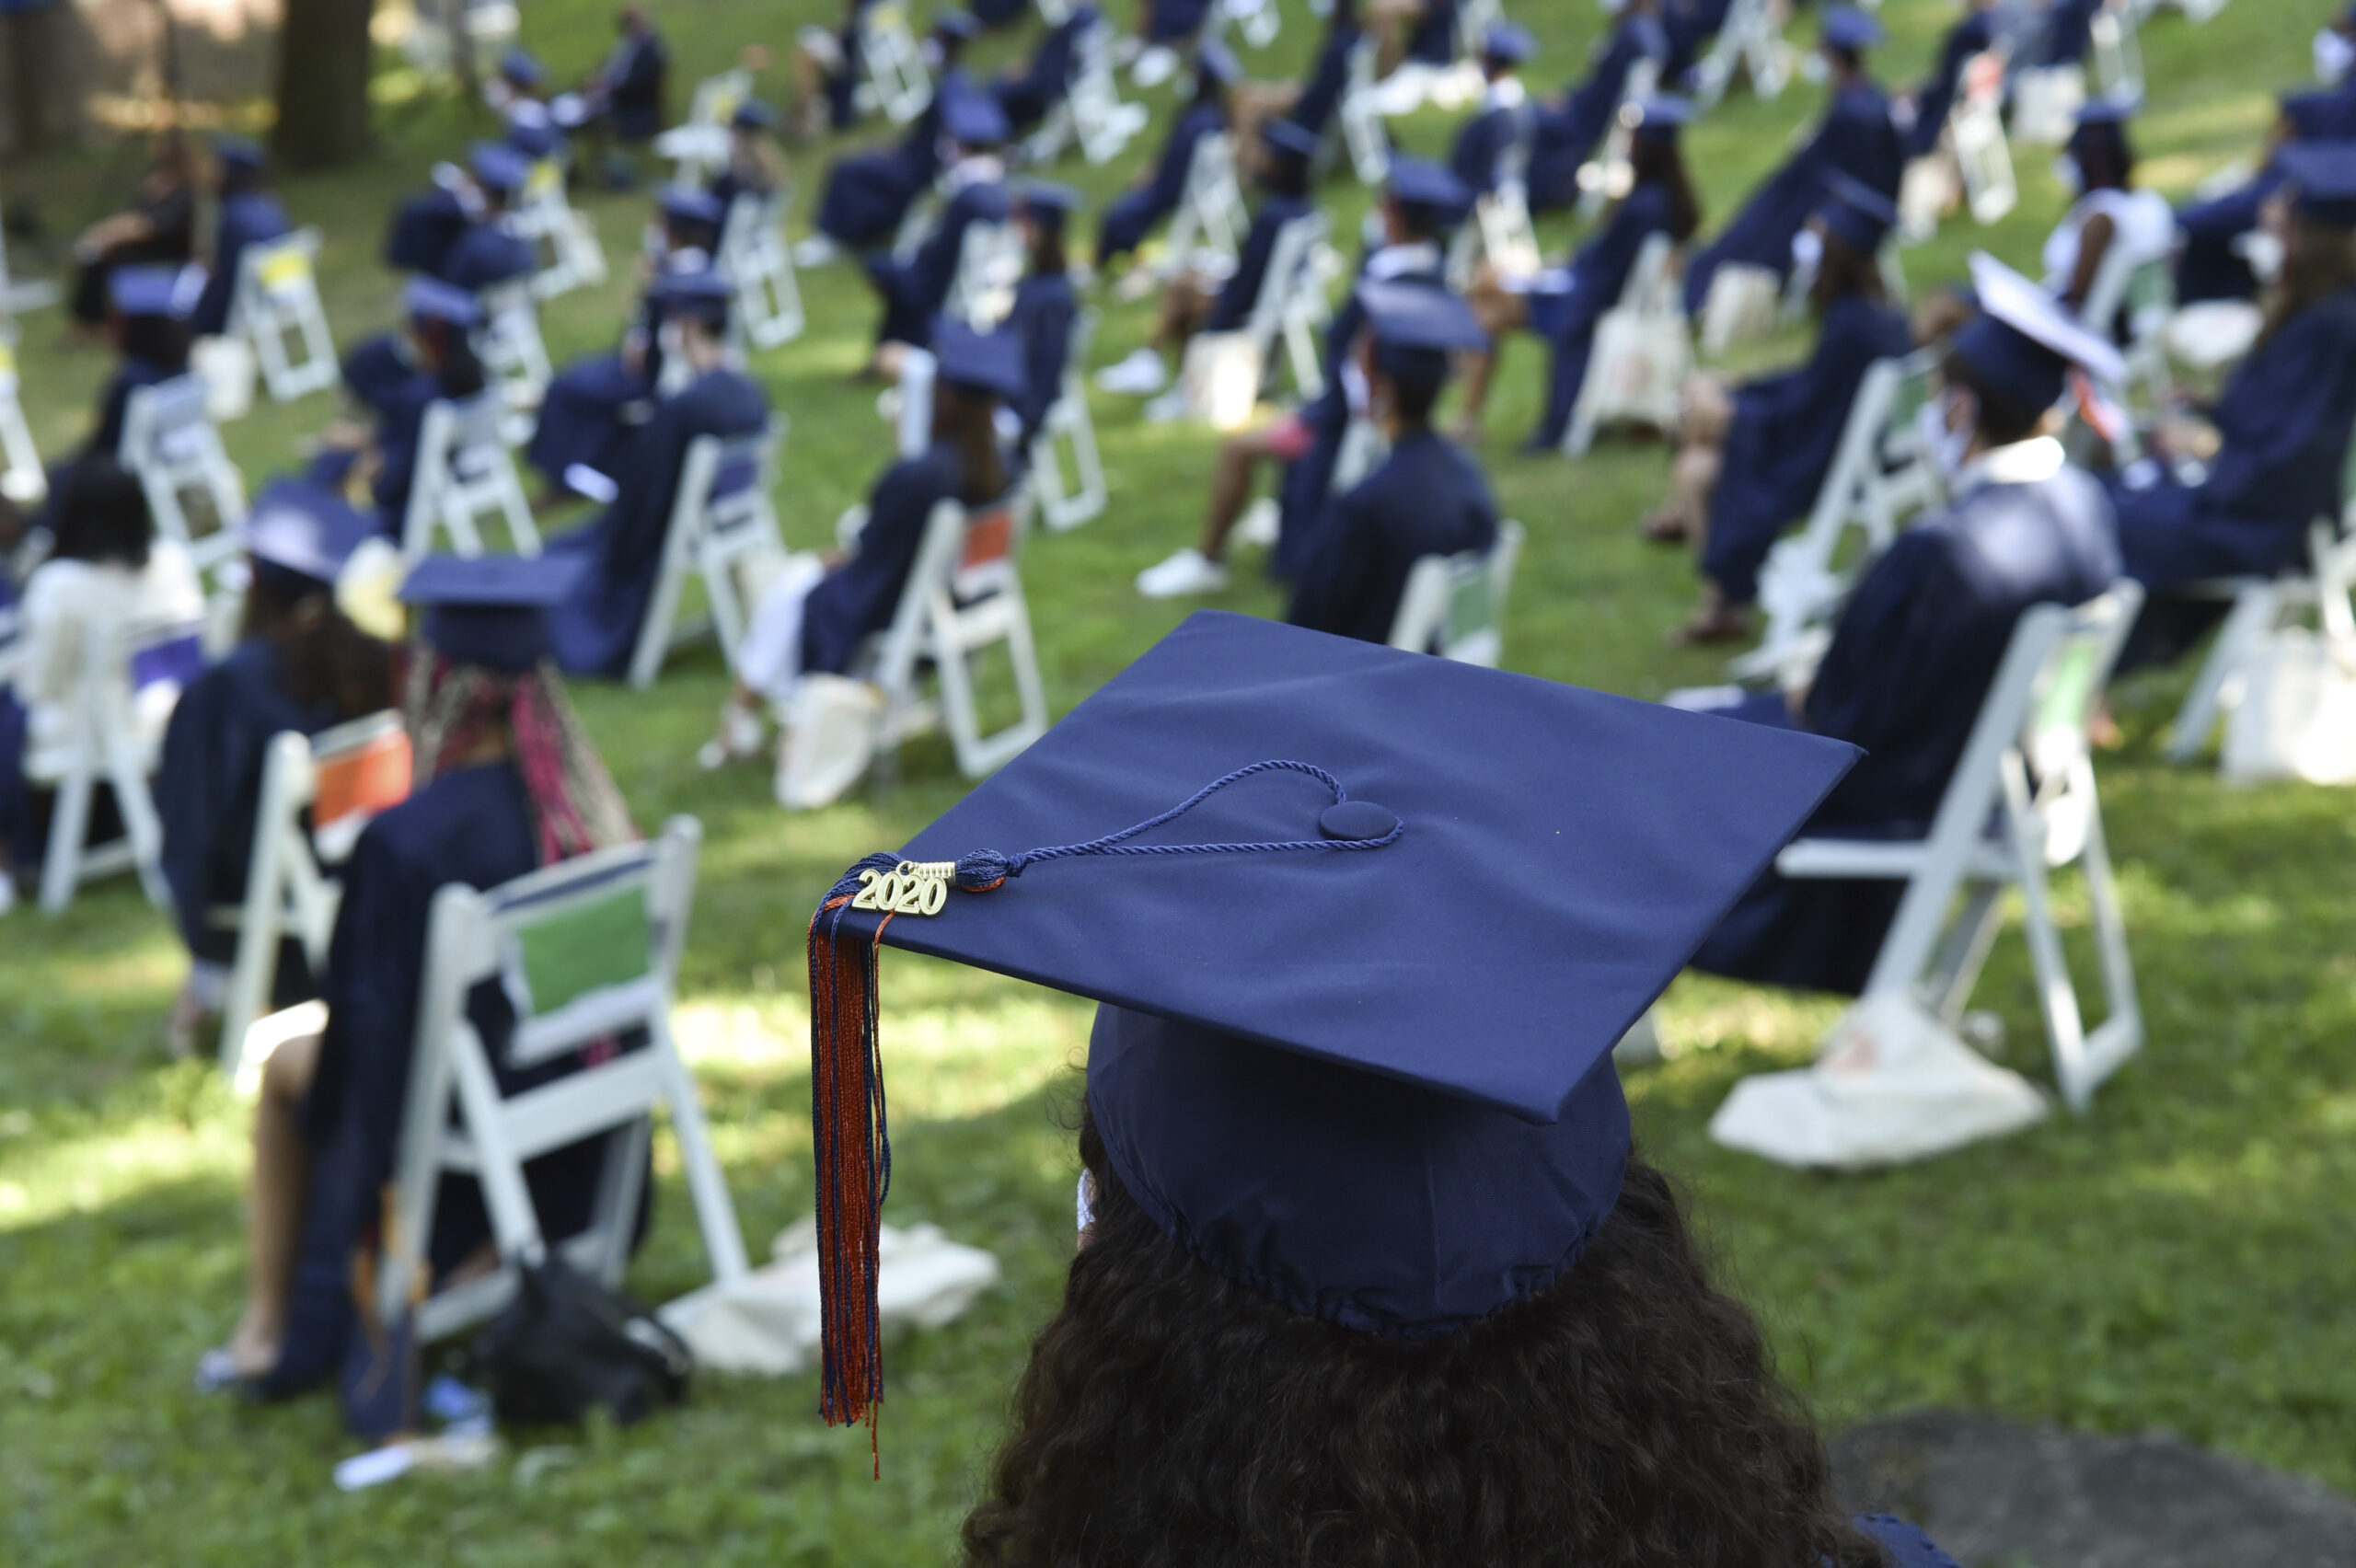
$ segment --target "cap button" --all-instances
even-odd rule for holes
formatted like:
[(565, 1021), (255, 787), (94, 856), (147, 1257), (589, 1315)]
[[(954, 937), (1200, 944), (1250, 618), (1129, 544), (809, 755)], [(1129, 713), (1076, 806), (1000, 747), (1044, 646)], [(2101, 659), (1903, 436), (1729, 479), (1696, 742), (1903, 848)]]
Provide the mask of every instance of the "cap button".
[(1321, 834), (1328, 839), (1351, 842), (1375, 840), (1386, 836), (1398, 827), (1400, 819), (1387, 809), (1369, 801), (1349, 800), (1326, 808), (1321, 814), (1318, 824)]

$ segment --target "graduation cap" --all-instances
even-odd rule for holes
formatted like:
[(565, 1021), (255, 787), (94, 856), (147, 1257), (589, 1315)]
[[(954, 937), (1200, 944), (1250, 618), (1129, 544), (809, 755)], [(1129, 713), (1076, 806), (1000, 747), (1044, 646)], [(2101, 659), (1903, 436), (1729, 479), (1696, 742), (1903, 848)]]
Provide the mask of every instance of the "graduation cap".
[(480, 317), (479, 304), (472, 294), (431, 277), (422, 275), (411, 278), (403, 291), (403, 313), (413, 319), (439, 321), (462, 329), (473, 326)]
[(779, 116), (773, 106), (759, 98), (749, 97), (741, 101), (732, 116), (732, 123), (736, 129), (767, 131), (775, 129), (779, 122)]
[(126, 317), (146, 317), (182, 322), (190, 318), (203, 290), (205, 279), (202, 267), (187, 266), (138, 265), (112, 268), (108, 276), (108, 297), (114, 309)]
[(970, 13), (963, 9), (952, 7), (941, 10), (934, 15), (930, 26), (934, 33), (963, 42), (970, 42), (980, 35), (982, 28), (978, 20)]
[(494, 671), (518, 673), (534, 669), (550, 650), (546, 611), (570, 595), (589, 563), (585, 558), (490, 556), (472, 558), (439, 555), (419, 561), (401, 585), (400, 601), (423, 607), (422, 639), (448, 659)]
[(1821, 41), (1824, 46), (1852, 53), (1868, 50), (1882, 41), (1885, 33), (1880, 25), (1872, 16), (1854, 6), (1839, 5), (1829, 7), (1824, 14), (1821, 25)]
[(1673, 139), (1680, 131), (1692, 121), (1697, 112), (1692, 100), (1678, 95), (1660, 94), (1646, 97), (1633, 106), (1633, 130), (1637, 136), (1654, 139)]
[(876, 1233), (889, 1158), (877, 1040), (877, 942), (1011, 975), (1099, 1001), (1089, 1066), (1088, 1101), (1120, 1181), (1166, 1233), (1210, 1268), (1304, 1316), (1395, 1338), (1442, 1336), (1544, 1289), (1576, 1262), (1617, 1201), (1631, 1135), (1611, 1051), (1856, 757), (1855, 748), (1230, 614), (1198, 612), (896, 854), (869, 857), (835, 885), (812, 922), (814, 1097), (824, 1332), (822, 1414), (845, 1424), (871, 1412), (882, 1391), (873, 1302)]
[(1262, 123), (1260, 134), (1265, 146), (1273, 152), (1305, 164), (1316, 156), (1322, 144), (1321, 136), (1287, 117), (1272, 117)]
[(509, 117), (508, 144), (528, 159), (538, 160), (551, 156), (560, 144), (561, 137), (543, 107), (530, 102), (527, 113), (522, 104)]
[(1009, 398), (1020, 397), (1027, 388), (1020, 335), (1012, 330), (979, 331), (962, 321), (944, 316), (934, 318), (932, 342), (941, 381)]
[(2046, 409), (2062, 398), (2069, 365), (2075, 363), (2104, 383), (2115, 385), (2124, 380), (2127, 366), (2115, 345), (2079, 322), (2075, 316), (2031, 281), (1982, 251), (1970, 255), (1972, 283), (1981, 312), (1957, 332), (1950, 350), (1992, 387), (2028, 409)]
[(1815, 213), (1826, 228), (1865, 257), (1875, 256), (1889, 231), (1900, 221), (1898, 209), (1887, 197), (1847, 174), (1829, 167), (1819, 171), (1819, 179), (1828, 195)]
[(246, 138), (230, 135), (221, 135), (214, 138), (211, 144), (213, 154), (217, 162), (225, 169), (249, 174), (260, 172), (268, 163), (266, 150), (257, 143)]
[(529, 177), (529, 165), (525, 156), (512, 146), (501, 143), (479, 142), (473, 145), (470, 156), (470, 167), (476, 182), (491, 192), (511, 193), (522, 188)]
[(1447, 290), (1408, 283), (1369, 280), (1360, 283), (1356, 291), (1376, 342), (1376, 366), (1399, 385), (1435, 394), (1446, 380), (1452, 352), (1484, 350), (1489, 342), (1466, 302)]
[(942, 128), (950, 137), (967, 147), (994, 147), (1005, 143), (1011, 133), (1010, 122), (996, 98), (969, 87), (949, 93), (942, 109)]
[(1061, 232), (1071, 213), (1079, 209), (1084, 199), (1080, 191), (1069, 186), (1045, 180), (1027, 180), (1016, 185), (1013, 194), (1023, 214), (1039, 228), (1051, 232)]
[(1394, 201), (1403, 206), (1416, 209), (1429, 216), (1436, 227), (1460, 223), (1472, 205), (1473, 194), (1461, 179), (1445, 166), (1431, 161), (1396, 154), (1392, 157), (1385, 183)]
[(733, 301), (733, 290), (729, 281), (715, 269), (709, 267), (666, 272), (658, 281), (653, 292), (659, 310), (666, 315), (687, 317), (702, 322), (716, 331), (724, 330)]
[(545, 68), (537, 57), (526, 49), (517, 45), (507, 50), (500, 60), (499, 74), (506, 81), (519, 87), (530, 89), (538, 87), (545, 79)]
[(2338, 227), (2356, 227), (2356, 142), (2340, 141), (2322, 142), (2300, 141), (2279, 147), (2274, 154), (2275, 167), (2294, 189), (2293, 202), (2299, 211), (2316, 221)]
[(273, 480), (256, 501), (242, 528), (242, 541), (260, 578), (278, 577), (297, 592), (333, 585), (354, 551), (378, 530), (375, 519), (351, 507), (334, 489), (305, 478), (287, 477)]
[(1508, 19), (1501, 19), (1490, 23), (1484, 35), (1482, 52), (1484, 58), (1510, 65), (1518, 65), (1533, 57), (1537, 51), (1536, 40), (1528, 29)]
[(658, 208), (671, 222), (716, 229), (725, 221), (726, 205), (708, 190), (675, 183), (664, 186), (658, 196)]
[(1225, 86), (1230, 85), (1242, 78), (1242, 69), (1239, 60), (1226, 45), (1215, 39), (1204, 42), (1198, 49), (1196, 58), (1196, 71), (1198, 81)]

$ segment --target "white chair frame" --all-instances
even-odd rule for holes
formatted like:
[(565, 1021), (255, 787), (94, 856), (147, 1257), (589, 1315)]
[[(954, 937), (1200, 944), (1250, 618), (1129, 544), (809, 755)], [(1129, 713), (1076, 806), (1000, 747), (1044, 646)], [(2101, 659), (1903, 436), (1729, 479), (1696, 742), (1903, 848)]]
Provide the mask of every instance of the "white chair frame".
[(1280, 362), (1276, 351), (1281, 346), (1297, 390), (1304, 400), (1315, 399), (1324, 388), (1316, 334), (1332, 315), (1325, 293), (1326, 281), (1341, 268), (1328, 243), (1333, 219), (1320, 208), (1286, 223), (1272, 246), (1269, 262), (1245, 329), (1262, 365), (1261, 386), (1264, 393), (1272, 386)]
[(2142, 102), (2145, 82), (2135, 16), (2120, 0), (2110, 0), (2091, 18), (2090, 34), (2096, 77), (2102, 97)]
[(590, 219), (571, 206), (566, 188), (567, 167), (561, 155), (551, 155), (534, 163), (514, 216), (516, 231), (541, 251), (541, 261), (530, 280), (531, 294), (537, 299), (551, 299), (582, 287), (602, 284), (609, 275), (601, 243)]
[[(239, 552), (239, 528), (248, 512), (242, 476), (228, 456), (207, 410), (205, 388), (198, 376), (184, 375), (133, 390), (128, 399), (117, 457), (139, 480), (157, 533), (184, 546), (201, 572), (209, 573)], [(214, 530), (198, 538), (192, 531), (185, 502), (201, 496), (214, 513)]]
[[(676, 817), (656, 840), (582, 856), (481, 894), (460, 883), (445, 886), (434, 898), (395, 1171), (398, 1225), (387, 1228), (401, 1245), (383, 1252), (376, 1305), (382, 1321), (396, 1321), (409, 1308), (422, 1249), (432, 1235), (437, 1188), (445, 1172), (469, 1173), (479, 1182), (501, 1260), (500, 1269), (423, 1298), (412, 1325), (419, 1343), (439, 1341), (491, 1316), (514, 1294), (518, 1267), (549, 1254), (523, 1170), (531, 1159), (603, 1133), (606, 1159), (591, 1227), (564, 1248), (566, 1262), (612, 1286), (621, 1280), (641, 1195), (654, 1109), (667, 1108), (707, 1256), (717, 1282), (732, 1285), (749, 1272), (741, 1231), (689, 1073), (672, 1039), (670, 1014), (692, 897), (701, 830), (692, 818)], [(521, 1066), (548, 1060), (635, 1027), (648, 1032), (648, 1043), (511, 1098), (500, 1094), (490, 1053), (465, 1014), (473, 986), (500, 979), (517, 938), (532, 925), (635, 889), (645, 897), (653, 943), (647, 973), (590, 992), (551, 1013), (520, 1020), (505, 1054)]]
[(738, 67), (701, 80), (694, 89), (687, 120), (657, 135), (653, 145), (656, 156), (673, 160), (675, 183), (701, 188), (728, 162), (730, 126), (736, 110), (753, 91), (754, 74)]
[[(1602, 413), (1602, 402), (1613, 367), (1605, 339), (1606, 329), (1616, 317), (1626, 322), (1660, 324), (1672, 322), (1686, 337), (1688, 368), (1691, 363), (1691, 336), (1671, 263), (1676, 250), (1668, 234), (1658, 233), (1646, 236), (1618, 301), (1599, 323), (1586, 374), (1560, 447), (1565, 457), (1580, 457), (1591, 445)], [(1681, 371), (1670, 385), (1682, 379)]]
[(316, 260), (321, 242), (321, 230), (310, 225), (275, 239), (251, 244), (241, 250), (225, 334), (249, 343), (264, 386), (274, 401), (284, 403), (337, 386), (341, 376), (335, 346), (316, 282)]
[(2173, 591), (2185, 597), (2231, 600), (2231, 606), (2174, 721), (2166, 755), (2178, 764), (2192, 761), (2246, 698), (2250, 669), (2268, 637), (2302, 608), (2316, 608), (2327, 640), (2341, 647), (2356, 646), (2356, 608), (2351, 608), (2351, 593), (2356, 593), (2356, 531), (2343, 536), (2329, 519), (2318, 519), (2310, 526), (2310, 571), (2268, 579), (2252, 577), (2212, 580)]
[(2004, 56), (1989, 51), (1965, 62), (1962, 88), (1950, 112), (1947, 131), (1967, 204), (1975, 222), (1984, 226), (2001, 220), (2017, 204), (2018, 188), (2002, 110), (2005, 68)]
[(47, 494), (47, 477), (23, 411), (16, 351), (17, 337), (14, 324), (0, 319), (0, 480), (11, 497), (29, 503)]
[(880, 0), (864, 12), (860, 22), (861, 67), (864, 80), (856, 96), (862, 104), (881, 110), (894, 125), (906, 125), (919, 117), (930, 102), (934, 86), (900, 0)]
[[(784, 559), (785, 552), (771, 497), (788, 423), (782, 415), (773, 415), (762, 432), (736, 437), (699, 436), (690, 443), (675, 495), (654, 585), (629, 668), (629, 685), (641, 691), (652, 686), (670, 651), (701, 636), (714, 633), (732, 671), (750, 623), (753, 594), (739, 572), (758, 572), (760, 562)], [(710, 618), (683, 626), (678, 621), (679, 602), (689, 573), (699, 574), (705, 586)], [(721, 496), (711, 493), (722, 475), (750, 466), (751, 481)]]
[(1171, 219), (1161, 271), (1165, 277), (1186, 270), (1231, 270), (1237, 260), (1241, 242), (1249, 226), (1249, 216), (1239, 184), (1231, 140), (1225, 133), (1202, 136), (1195, 146), (1178, 208)]
[[(1041, 522), (1051, 532), (1069, 531), (1099, 516), (1109, 503), (1108, 485), (1089, 409), (1084, 370), (1097, 323), (1096, 313), (1083, 310), (1072, 329), (1061, 395), (1047, 410), (1031, 444), (1030, 470), (1038, 492)], [(1070, 446), (1073, 481), (1066, 484), (1060, 445)]]
[(1581, 221), (1594, 223), (1607, 205), (1634, 187), (1634, 174), (1631, 157), (1638, 105), (1653, 96), (1657, 87), (1660, 62), (1647, 55), (1631, 64), (1620, 100), (1599, 154), (1576, 171), (1580, 193), (1577, 207)]
[(1370, 36), (1361, 40), (1350, 52), (1346, 85), (1337, 110), (1337, 119), (1344, 143), (1359, 182), (1370, 188), (1380, 185), (1388, 177), (1390, 156), (1388, 134), (1376, 98), (1376, 42)]
[[(1952, 1026), (1959, 1019), (1995, 936), (2005, 886), (2017, 886), (2058, 1086), (2073, 1112), (2085, 1112), (2098, 1085), (2142, 1047), (2143, 1032), (2122, 912), (2105, 836), (2085, 724), (2103, 690), (2142, 596), (2139, 585), (2124, 580), (2105, 595), (2077, 607), (2044, 604), (2027, 612), (2015, 632), (1926, 838), (1911, 842), (1822, 838), (1797, 839), (1778, 856), (1777, 870), (1786, 877), (1900, 881), (1907, 886), (1860, 999), (1896, 995), (1919, 1000)], [(2049, 875), (2073, 863), (2080, 864), (2087, 883), (2108, 1016), (2088, 1032), (2052, 908)]]
[(439, 538), (446, 536), (451, 551), (466, 558), (483, 554), (479, 520), (496, 516), (503, 521), (517, 555), (539, 555), (542, 544), (503, 429), (506, 412), (496, 392), (488, 390), (464, 401), (436, 400), (428, 406), (421, 429), (410, 490), (402, 527), (402, 555), (412, 563), (433, 552)]
[(1699, 107), (1706, 111), (1722, 100), (1738, 66), (1744, 68), (1755, 97), (1770, 102), (1779, 97), (1792, 74), (1794, 52), (1783, 38), (1766, 0), (1734, 0), (1709, 51), (1696, 67), (1694, 97)]
[(1411, 567), (1391, 632), (1389, 645), (1494, 669), (1501, 664), (1504, 608), (1526, 532), (1521, 523), (1508, 519), (1501, 523), (1492, 548), (1422, 558)]
[(960, 237), (959, 261), (942, 306), (943, 314), (987, 332), (1007, 316), (1027, 262), (1019, 228), (1010, 220), (977, 220), (967, 224)]
[(480, 320), (473, 334), (474, 345), (492, 386), (508, 413), (502, 429), (509, 444), (518, 446), (528, 439), (553, 369), (538, 323), (536, 297), (529, 279), (514, 279), (482, 291), (479, 297)]
[(741, 196), (732, 203), (721, 237), (716, 264), (733, 287), (735, 308), (731, 319), (754, 347), (766, 352), (799, 338), (807, 322), (790, 246), (785, 237), (786, 214), (791, 200), (791, 187), (784, 187), (763, 197)]
[[(66, 910), (82, 883), (127, 870), (135, 872), (151, 905), (167, 908), (170, 894), (161, 869), (162, 824), (149, 787), (162, 734), (144, 734), (136, 717), (131, 664), (141, 650), (202, 636), (200, 623), (90, 627), (71, 709), (75, 730), (65, 767), (53, 776), (28, 775), (29, 781), (53, 787), (55, 796), (40, 881), (40, 906), (52, 916)], [(124, 830), (122, 836), (99, 846), (87, 843), (96, 789), (102, 782), (110, 788)]]
[(1112, 61), (1112, 28), (1101, 19), (1076, 39), (1066, 94), (1024, 144), (1029, 162), (1042, 166), (1058, 160), (1068, 147), (1077, 144), (1088, 165), (1100, 167), (1124, 152), (1129, 141), (1151, 121), (1146, 106), (1122, 102)]

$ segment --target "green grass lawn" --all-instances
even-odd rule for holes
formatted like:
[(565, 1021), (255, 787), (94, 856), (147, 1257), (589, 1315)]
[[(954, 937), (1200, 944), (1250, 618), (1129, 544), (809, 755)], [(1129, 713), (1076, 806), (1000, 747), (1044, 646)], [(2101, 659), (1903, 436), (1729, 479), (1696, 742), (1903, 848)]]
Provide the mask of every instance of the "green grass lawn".
[[(887, 962), (897, 1223), (930, 1220), (999, 1256), (1007, 1280), (959, 1324), (894, 1345), (880, 1485), (860, 1436), (819, 1426), (814, 1380), (700, 1384), (688, 1408), (636, 1431), (519, 1436), (515, 1457), (483, 1472), (338, 1496), (328, 1467), (352, 1448), (326, 1398), (258, 1410), (188, 1392), (194, 1356), (227, 1331), (238, 1299), (245, 1109), (204, 1065), (164, 1062), (157, 1028), (184, 962), (165, 921), (121, 882), (92, 890), (57, 921), (22, 911), (0, 927), (0, 1560), (14, 1563), (470, 1562), (918, 1563), (943, 1560), (1070, 1247), (1070, 1136), (1088, 1013), (1065, 997), (895, 954)], [(2092, 1113), (1919, 1168), (1855, 1178), (1794, 1174), (1714, 1147), (1704, 1124), (1739, 1075), (1804, 1060), (1835, 1005), (1689, 977), (1665, 1004), (1669, 1060), (1629, 1082), (1644, 1146), (1691, 1186), (1727, 1272), (1771, 1324), (1784, 1366), (1829, 1424), (1931, 1402), (2118, 1432), (2158, 1426), (2356, 1491), (2356, 1371), (2347, 1309), (2356, 1291), (2356, 916), (2348, 896), (2356, 828), (2348, 796), (2303, 787), (2239, 790), (2160, 763), (2154, 743), (2184, 680), (2178, 672), (2122, 694), (2127, 745), (2102, 764), (2151, 1039)], [(962, 792), (944, 744), (916, 747), (897, 788), (799, 818), (780, 814), (760, 770), (706, 777), (692, 763), (724, 685), (708, 649), (676, 662), (653, 694), (585, 687), (578, 698), (642, 824), (692, 812), (708, 832), (679, 1021), (756, 1252), (810, 1203), (802, 929), (819, 890), (859, 855), (899, 843)], [(1531, 532), (1507, 626), (1507, 663), (1522, 671), (1645, 697), (1718, 677), (1715, 659), (1661, 645), (1693, 590), (1685, 559), (1639, 544), (1633, 525), (1662, 479), (1661, 448), (1609, 443), (1576, 467), (1510, 455), (1535, 411), (1541, 353), (1525, 343), (1507, 357), (1487, 453), (1505, 508)], [(1211, 440), (1097, 403), (1114, 498), (1109, 514), (1073, 535), (1037, 538), (1024, 564), (1052, 704), (1067, 710), (1177, 622), (1185, 608), (1139, 601), (1128, 580), (1198, 530)], [(2275, 87), (2300, 82), (2325, 0), (2246, 0), (2203, 29), (2167, 16), (2145, 34), (2152, 108), (2137, 128), (2151, 179), (2175, 192), (2257, 144)], [(851, 270), (805, 274), (812, 330), (756, 367), (793, 424), (778, 502), (792, 543), (817, 544), (887, 458), (888, 432), (845, 377), (863, 355), (875, 312)], [(327, 228), (326, 294), (342, 341), (389, 320), (398, 283), (375, 259), (387, 205), (482, 122), (388, 67), (378, 84), (385, 151), (369, 167), (286, 185), (296, 217)], [(1737, 95), (1688, 144), (1716, 219), (1773, 162), (1818, 96), (1802, 84), (1771, 105)], [(675, 0), (657, 7), (688, 83), (756, 39), (782, 52), (822, 1)], [(1990, 231), (1958, 224), (1905, 259), (1917, 287), (1958, 278), (1976, 244), (2028, 266), (2062, 202), (2040, 158), (2024, 157), (2022, 210)], [(53, 312), (26, 322), (28, 408), (46, 452), (79, 438), (104, 357), (62, 350)], [(658, 1144), (660, 1216), (631, 1286), (657, 1300), (699, 1283), (693, 1225), (668, 1145)], [(125, 162), (110, 151), (9, 170), (8, 199), (35, 190), (60, 227), (100, 212)], [(330, 410), (322, 398), (258, 411), (228, 433), (250, 484), (284, 466)], [(607, 7), (592, 0), (536, 0), (525, 36), (567, 77), (602, 53)], [(2045, 1072), (2026, 957), (2008, 932), (1978, 997), (2006, 1022), (2013, 1065)], [(1548, 89), (1569, 74), (1601, 24), (1586, 0), (1528, 0)], [(608, 342), (626, 298), (620, 282), (554, 303), (545, 326), (559, 358)], [(1885, 76), (1912, 80), (1954, 8), (1939, 0), (1888, 0)], [(1252, 64), (1264, 76), (1295, 71), (1313, 42), (1305, 6), (1288, 3), (1286, 34)], [(616, 261), (635, 246), (644, 199), (589, 199)], [(1107, 305), (1100, 363), (1143, 337), (1145, 307)], [(1273, 615), (1279, 595), (1248, 570), (1218, 605)], [(1427, 115), (1402, 130), (1419, 150), (1445, 145), (1447, 121)], [(1146, 154), (1108, 171), (1062, 170), (1101, 198)], [(1348, 233), (1364, 194), (1331, 191)], [(800, 163), (806, 204), (825, 160)], [(1744, 363), (1799, 352), (1795, 336)]]

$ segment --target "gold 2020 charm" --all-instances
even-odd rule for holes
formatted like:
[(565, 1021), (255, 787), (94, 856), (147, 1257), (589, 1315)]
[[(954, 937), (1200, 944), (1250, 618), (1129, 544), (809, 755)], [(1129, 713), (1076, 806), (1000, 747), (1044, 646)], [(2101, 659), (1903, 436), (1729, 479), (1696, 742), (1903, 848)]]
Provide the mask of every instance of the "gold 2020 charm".
[(903, 862), (891, 871), (882, 873), (871, 869), (860, 871), (861, 886), (849, 905), (854, 909), (929, 917), (938, 915), (945, 905), (948, 885), (954, 873), (954, 862)]

